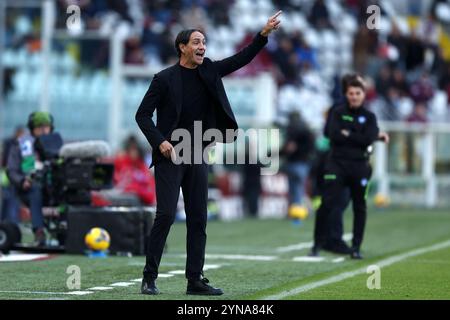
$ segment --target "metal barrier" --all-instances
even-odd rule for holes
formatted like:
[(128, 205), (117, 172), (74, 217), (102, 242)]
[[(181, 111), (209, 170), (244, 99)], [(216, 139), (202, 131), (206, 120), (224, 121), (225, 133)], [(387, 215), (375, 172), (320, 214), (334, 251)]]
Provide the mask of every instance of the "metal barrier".
[(374, 170), (374, 179), (378, 184), (378, 192), (391, 197), (394, 203), (414, 205), (424, 205), (428, 207), (445, 206), (450, 205), (450, 201), (443, 191), (450, 183), (450, 140), (445, 138), (450, 135), (450, 123), (417, 123), (395, 122), (382, 122), (379, 127), (391, 135), (391, 144), (375, 143)]

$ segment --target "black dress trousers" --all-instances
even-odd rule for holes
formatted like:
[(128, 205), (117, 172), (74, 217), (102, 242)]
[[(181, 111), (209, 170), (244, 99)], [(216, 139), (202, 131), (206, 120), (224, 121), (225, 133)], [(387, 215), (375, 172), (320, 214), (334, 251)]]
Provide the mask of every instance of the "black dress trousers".
[(187, 242), (186, 279), (198, 279), (203, 273), (206, 239), (208, 184), (208, 164), (203, 161), (198, 164), (175, 164), (169, 159), (165, 158), (155, 163), (155, 178), (157, 202), (156, 215), (150, 235), (147, 249), (146, 264), (143, 274), (145, 279), (156, 279), (158, 275), (158, 269), (168, 234), (171, 227), (175, 219), (178, 199), (181, 186), (184, 199), (186, 216), (187, 236)]

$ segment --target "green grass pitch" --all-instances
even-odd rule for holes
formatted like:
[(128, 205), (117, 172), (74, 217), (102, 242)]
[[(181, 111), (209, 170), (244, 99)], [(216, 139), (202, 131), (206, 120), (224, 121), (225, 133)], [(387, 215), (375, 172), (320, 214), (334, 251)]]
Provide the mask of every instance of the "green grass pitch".
[[(299, 226), (288, 220), (246, 220), (231, 222), (209, 221), (206, 264), (210, 268), (204, 272), (213, 285), (220, 287), (226, 292), (223, 296), (210, 298), (185, 296), (186, 282), (184, 278), (186, 229), (184, 223), (176, 223), (172, 228), (168, 241), (168, 250), (162, 259), (160, 272), (172, 276), (158, 279), (158, 286), (162, 293), (158, 296), (144, 296), (139, 293), (141, 272), (145, 261), (145, 257), (110, 257), (103, 259), (91, 259), (84, 256), (61, 255), (49, 260), (25, 262), (0, 262), (0, 299), (80, 299), (84, 300), (107, 299), (189, 300), (194, 299), (215, 299), (226, 300), (279, 298), (300, 300), (311, 299), (450, 299), (450, 246), (406, 257), (380, 269), (381, 289), (368, 290), (366, 282), (370, 274), (363, 272), (339, 281), (317, 286), (299, 293), (295, 293), (296, 288), (308, 286), (377, 263), (419, 249), (450, 241), (450, 214), (449, 210), (391, 209), (382, 210), (370, 209), (368, 217), (365, 239), (361, 250), (366, 259), (359, 261), (351, 260), (346, 256), (322, 253), (323, 261), (319, 262), (294, 261), (295, 257), (307, 256), (312, 236), (314, 221), (313, 214)], [(70, 265), (79, 266), (81, 271), (81, 291), (91, 292), (83, 295), (72, 295), (66, 284), (69, 275), (65, 272)], [(348, 210), (345, 216), (345, 231), (351, 231), (352, 215)], [(303, 242), (303, 249), (279, 250)], [(93, 290), (92, 287), (111, 287), (107, 290)], [(289, 289), (295, 294), (288, 294)]]

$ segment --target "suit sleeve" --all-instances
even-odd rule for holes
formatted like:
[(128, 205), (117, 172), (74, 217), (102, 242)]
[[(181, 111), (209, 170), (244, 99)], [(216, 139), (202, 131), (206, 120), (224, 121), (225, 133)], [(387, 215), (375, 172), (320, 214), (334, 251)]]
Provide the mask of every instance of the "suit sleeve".
[(350, 132), (350, 135), (348, 136), (348, 140), (352, 142), (352, 143), (361, 147), (366, 147), (373, 143), (373, 142), (377, 140), (379, 132), (379, 129), (377, 123), (376, 118), (373, 114), (368, 117), (368, 122), (366, 128), (363, 133), (360, 133)]
[(12, 184), (19, 188), (20, 188), (23, 183), (25, 176), (21, 168), (22, 156), (21, 156), (19, 147), (17, 144), (13, 144), (10, 149), (7, 160), (6, 171), (8, 178)]
[(224, 59), (219, 61), (215, 61), (214, 63), (221, 77), (223, 77), (241, 68), (250, 62), (268, 42), (268, 38), (258, 33), (253, 39), (252, 43), (251, 43), (233, 56)]
[(161, 80), (155, 75), (139, 107), (135, 116), (135, 120), (151, 146), (154, 150), (158, 150), (159, 145), (166, 140), (156, 126), (152, 119), (155, 109), (161, 104), (163, 91), (162, 89)]

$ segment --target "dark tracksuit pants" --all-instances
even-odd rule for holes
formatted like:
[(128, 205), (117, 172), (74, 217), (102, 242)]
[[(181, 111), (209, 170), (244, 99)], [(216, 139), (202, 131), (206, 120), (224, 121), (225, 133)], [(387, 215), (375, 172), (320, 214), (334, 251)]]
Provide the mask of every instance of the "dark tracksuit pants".
[[(330, 248), (342, 240), (343, 234), (343, 215), (350, 201), (350, 190), (347, 188), (343, 188), (341, 195), (337, 197), (334, 214), (328, 221), (328, 226), (316, 225), (316, 229), (321, 230), (327, 234), (323, 235), (317, 235), (318, 238), (326, 238), (325, 245)], [(324, 152), (319, 155), (317, 161), (315, 171), (316, 178), (315, 179), (315, 194), (320, 195), (323, 199), (325, 167), (329, 157), (329, 152)], [(318, 223), (326, 223), (322, 218)]]
[(367, 160), (346, 160), (330, 158), (327, 163), (324, 177), (325, 179), (323, 197), (321, 205), (316, 214), (314, 238), (315, 246), (320, 248), (324, 246), (327, 240), (326, 236), (329, 232), (330, 224), (333, 223), (342, 211), (342, 197), (344, 189), (349, 188), (353, 206), (354, 219), (353, 222), (353, 234), (352, 247), (359, 249), (362, 243), (366, 220), (367, 211), (366, 204), (366, 194), (370, 177), (371, 177), (372, 170)]
[(202, 274), (205, 253), (206, 239), (208, 183), (208, 166), (206, 163), (198, 164), (182, 164), (176, 165), (167, 159), (163, 159), (155, 164), (155, 178), (157, 205), (155, 220), (151, 232), (147, 251), (146, 264), (144, 271), (144, 278), (149, 279), (156, 279), (158, 275), (158, 270), (167, 237), (170, 229), (175, 219), (178, 199), (181, 186), (184, 199), (186, 216), (187, 236), (187, 243), (186, 278), (191, 279), (198, 279)]
[(327, 232), (328, 232), (327, 243), (329, 247), (333, 247), (337, 243), (343, 240), (343, 231), (344, 233), (343, 223), (344, 213), (351, 199), (350, 191), (348, 187), (341, 189), (341, 195), (337, 197), (337, 201), (335, 206), (335, 210), (333, 211), (333, 215), (331, 215), (328, 223), (328, 227)]

